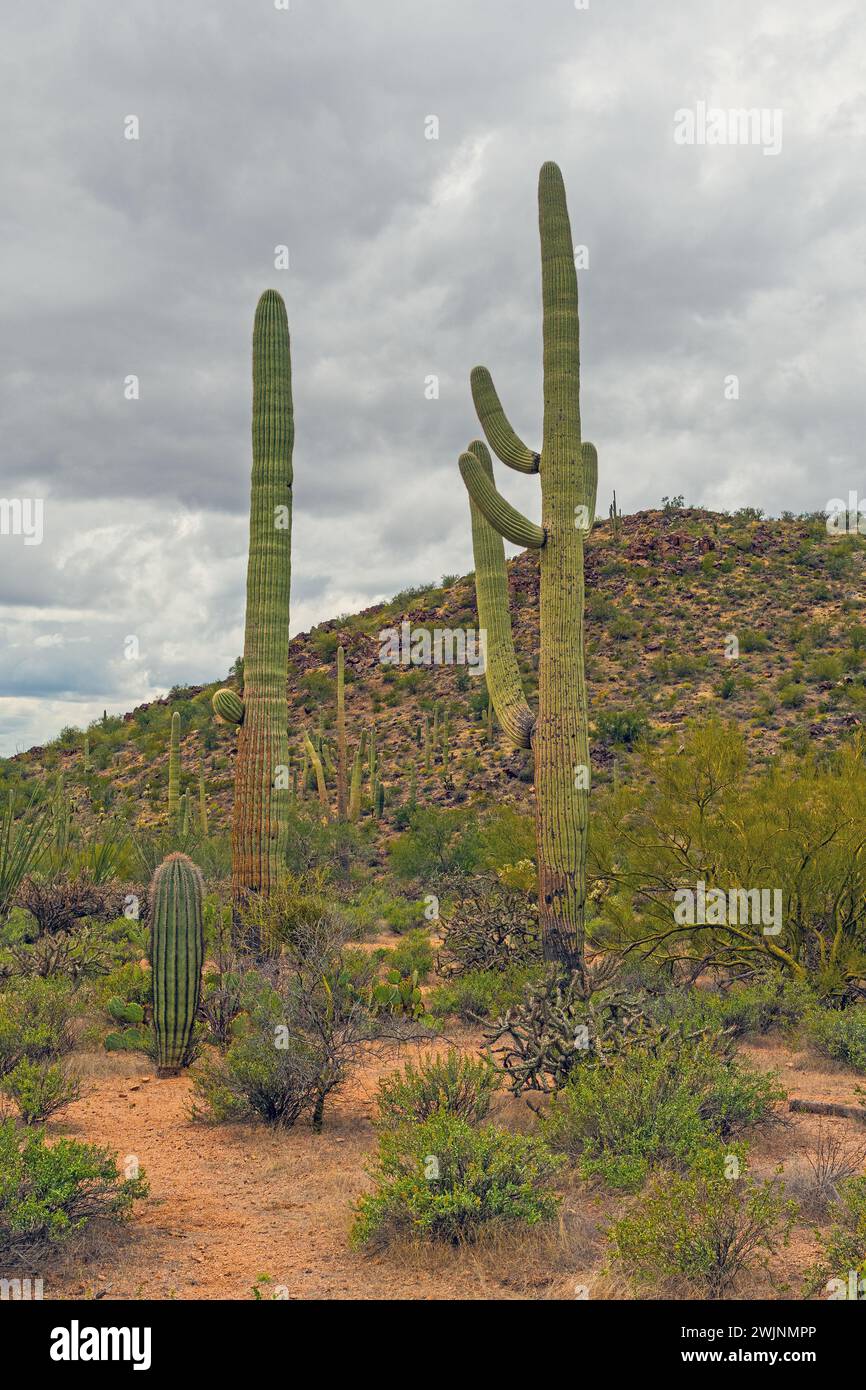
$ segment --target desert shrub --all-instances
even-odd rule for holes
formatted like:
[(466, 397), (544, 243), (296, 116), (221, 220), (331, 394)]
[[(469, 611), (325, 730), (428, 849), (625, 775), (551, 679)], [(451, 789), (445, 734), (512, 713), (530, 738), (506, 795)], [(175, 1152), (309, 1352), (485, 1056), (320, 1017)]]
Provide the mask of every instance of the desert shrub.
[(790, 682), (781, 687), (779, 691), (779, 701), (783, 708), (799, 708), (804, 704), (807, 692), (805, 685), (795, 682)]
[(24, 1058), (0, 1081), (0, 1089), (15, 1105), (21, 1118), (26, 1125), (42, 1122), (78, 1098), (80, 1093), (79, 1081), (68, 1075), (61, 1064)]
[(833, 1127), (821, 1124), (814, 1148), (805, 1155), (805, 1164), (785, 1172), (786, 1191), (798, 1201), (802, 1214), (821, 1221), (825, 1220), (831, 1204), (839, 1201), (845, 1181), (862, 1173), (866, 1160), (866, 1144), (853, 1142)]
[[(610, 1236), (613, 1256), (640, 1290), (657, 1290), (673, 1284), (685, 1296), (718, 1299), (730, 1290), (740, 1274), (765, 1261), (788, 1237), (797, 1207), (785, 1198), (781, 1185), (774, 1180), (755, 1181), (745, 1171), (745, 1156), (717, 1148), (696, 1152), (690, 1171), (659, 1174), (641, 1196), (639, 1207), (611, 1225)], [(732, 1161), (738, 1165), (739, 1176), (732, 1176)]]
[(289, 872), (269, 894), (250, 895), (239, 912), (240, 924), (245, 940), (251, 947), (274, 953), (295, 940), (328, 915), (331, 909), (327, 888), (327, 877), (323, 870), (318, 869), (296, 874)]
[(415, 811), (411, 826), (394, 840), (389, 849), (390, 862), (395, 874), (403, 880), (433, 881), (470, 870), (474, 864), (476, 852), (469, 813), (461, 808), (440, 810), (431, 808)]
[(597, 730), (599, 739), (606, 745), (630, 745), (637, 741), (646, 730), (647, 720), (642, 712), (634, 710), (600, 711), (597, 720)]
[(473, 1124), (486, 1117), (498, 1081), (494, 1066), (486, 1059), (472, 1059), (454, 1049), (450, 1049), (444, 1058), (433, 1055), (420, 1057), (417, 1067), (410, 1062), (402, 1069), (381, 1080), (376, 1097), (380, 1122), (390, 1128), (406, 1123), (421, 1124), (440, 1110), (458, 1116)]
[(562, 1162), (535, 1137), (511, 1134), (491, 1126), (474, 1127), (460, 1116), (439, 1112), (421, 1124), (404, 1126), (381, 1133), (378, 1158), (371, 1172), (376, 1188), (358, 1201), (352, 1235), (355, 1245), (381, 1247), (396, 1239), (409, 1238), (457, 1244), (476, 1240), (486, 1227), (533, 1226), (554, 1216), (559, 1200), (552, 1186)]
[(21, 1134), (12, 1120), (0, 1122), (0, 1261), (41, 1251), (80, 1232), (90, 1222), (98, 1218), (121, 1219), (128, 1215), (134, 1201), (147, 1195), (147, 1185), (143, 1171), (136, 1178), (121, 1178), (114, 1156), (106, 1149), (64, 1138), (48, 1146), (40, 1129)]
[[(849, 1177), (841, 1183), (839, 1194), (830, 1207), (831, 1227), (822, 1237), (822, 1252), (820, 1263), (807, 1274), (807, 1292), (813, 1293), (819, 1285), (827, 1281), (828, 1296), (839, 1298), (850, 1296), (849, 1281), (852, 1273), (857, 1277), (856, 1282), (866, 1279), (866, 1176)], [(864, 1285), (860, 1284), (855, 1296), (862, 1298)]]
[(866, 1072), (866, 1006), (860, 1005), (842, 1009), (816, 1009), (810, 1014), (807, 1026), (807, 1033), (810, 1041), (819, 1051), (836, 1060), (843, 1062), (859, 1071)]
[(527, 892), (513, 889), (494, 874), (465, 876), (458, 885), (458, 899), (442, 921), (443, 945), (442, 973), (461, 974), (476, 971), (499, 971), (531, 963), (540, 957), (537, 905)]
[(814, 1003), (814, 996), (809, 987), (800, 981), (779, 974), (757, 979), (722, 991), (690, 989), (670, 992), (659, 997), (652, 1011), (660, 1019), (678, 1019), (689, 1026), (722, 1028), (737, 1037), (753, 1034), (765, 1034), (776, 1028), (792, 1027), (802, 1019)]
[(72, 988), (67, 981), (29, 978), (15, 981), (0, 994), (0, 1077), (7, 1075), (24, 1059), (35, 1060), (54, 1059), (70, 1051), (74, 1041), (71, 1028), (74, 1013)]
[(433, 954), (428, 930), (422, 928), (415, 928), (407, 933), (396, 947), (388, 951), (385, 958), (389, 966), (398, 971), (403, 978), (415, 974), (420, 982), (425, 981), (433, 966)]
[(223, 1058), (206, 1058), (194, 1072), (194, 1115), (200, 1119), (260, 1119), (277, 1126), (290, 1126), (306, 1113), (315, 1129), (321, 1127), (326, 1098), (344, 1081), (347, 1069), (364, 1045), (383, 1035), (400, 1036), (387, 1020), (374, 1017), (368, 989), (359, 987), (359, 963), (348, 950), (344, 929), (329, 918), (300, 930), (280, 961), (273, 964), (267, 974), (248, 970), (242, 981), (241, 1010), (232, 1028), (235, 1036)]
[(586, 1177), (598, 1175), (613, 1187), (639, 1187), (651, 1166), (668, 1162), (684, 1166), (713, 1136), (726, 1137), (770, 1119), (773, 1103), (784, 1095), (772, 1078), (740, 1065), (721, 1050), (717, 1039), (703, 1039), (693, 1044), (672, 1036), (651, 1048), (634, 1047), (610, 1058), (603, 1068), (593, 1064), (574, 1070), (566, 1086), (556, 1094), (542, 1124), (542, 1135), (553, 1150), (567, 1154)]
[(741, 650), (745, 653), (760, 652), (767, 650), (770, 644), (769, 640), (765, 634), (752, 629), (742, 629), (738, 635)]
[(459, 976), (432, 990), (427, 999), (428, 1010), (435, 1017), (457, 1016), (466, 1023), (502, 1015), (520, 1003), (528, 987), (539, 980), (544, 973), (541, 965), (529, 968), (510, 966), (504, 970), (473, 971)]

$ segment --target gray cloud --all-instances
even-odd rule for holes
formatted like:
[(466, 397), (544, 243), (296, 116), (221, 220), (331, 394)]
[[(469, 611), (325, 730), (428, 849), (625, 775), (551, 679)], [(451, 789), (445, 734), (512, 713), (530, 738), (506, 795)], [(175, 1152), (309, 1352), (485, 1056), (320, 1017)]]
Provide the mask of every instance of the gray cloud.
[[(860, 484), (864, 253), (862, 177), (866, 108), (861, 78), (866, 49), (857, 0), (692, 1), (592, 0), (586, 12), (565, 0), (375, 0), (292, 0), (289, 13), (222, 0), (126, 7), (74, 0), (60, 8), (6, 7), (1, 79), (4, 251), (0, 271), (5, 320), (0, 355), (4, 495), (46, 497), (46, 537), (41, 547), (0, 536), (1, 749), (52, 736), (58, 727), (224, 671), (241, 646), (249, 460), (250, 332), (257, 294), (271, 284), (286, 296), (292, 332), (296, 425), (292, 629), (368, 603), (407, 584), (471, 567), (470, 529), (455, 458), (477, 432), (466, 377), (476, 360), (490, 365), (516, 427), (537, 444), (541, 419), (540, 308), (535, 186), (538, 164), (555, 157), (566, 175), (575, 242), (589, 247), (590, 267), (581, 274), (584, 427), (601, 451), (600, 508), (614, 489), (628, 511), (680, 492), (707, 505), (810, 509)], [(782, 109), (783, 149), (774, 159), (755, 147), (677, 147), (673, 139), (674, 111), (697, 103)], [(537, 484), (513, 476), (502, 481), (515, 503), (538, 515)], [(126, 634), (141, 636), (141, 661), (124, 661)], [(140, 141), (123, 140), (123, 118), (140, 117)], [(274, 269), (274, 246), (289, 245), (291, 269)], [(739, 377), (740, 400), (724, 400), (724, 377)], [(124, 400), (123, 381), (139, 375), (140, 400)], [(425, 116), (439, 117), (440, 139), (424, 140)], [(427, 375), (440, 377), (439, 400), (424, 399)]]

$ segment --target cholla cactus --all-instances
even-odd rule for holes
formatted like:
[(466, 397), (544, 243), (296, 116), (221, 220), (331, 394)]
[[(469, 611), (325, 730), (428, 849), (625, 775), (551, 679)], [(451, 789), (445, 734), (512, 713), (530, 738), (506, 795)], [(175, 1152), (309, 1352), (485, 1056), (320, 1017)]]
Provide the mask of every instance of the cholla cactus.
[(196, 865), (184, 854), (174, 853), (169, 855), (155, 871), (150, 886), (151, 949), (153, 1020), (159, 1075), (173, 1075), (188, 1063), (196, 1014), (199, 1000), (204, 949), (202, 918), (202, 876)]
[[(544, 384), (543, 444), (540, 454), (528, 448), (509, 425), (488, 370), (476, 366), (471, 375), (472, 395), (485, 436), (500, 461), (520, 472), (540, 474), (543, 524), (535, 525), (508, 504), (495, 487), (489, 450), (478, 440), (460, 457), (460, 470), (470, 497), (479, 625), (487, 634), (487, 682), (497, 719), (511, 742), (534, 752), (540, 920), (545, 958), (584, 976), (584, 932), (589, 765), (583, 645), (584, 566), (582, 546), (594, 520), (597, 480), (597, 455), (593, 445), (582, 442), (579, 397), (579, 329), (577, 283), (572, 240), (562, 175), (555, 163), (542, 166), (538, 194), (542, 272)], [(538, 551), (540, 559), (540, 649), (538, 715), (534, 716), (524, 696), (512, 640), (503, 539)]]
[(289, 329), (284, 302), (277, 292), (269, 289), (260, 298), (256, 312), (253, 339), (252, 477), (242, 700), (231, 688), (217, 691), (212, 702), (219, 719), (239, 726), (235, 773), (232, 842), (232, 884), (236, 902), (251, 892), (270, 893), (284, 870), (288, 831), (288, 786), (282, 786), (288, 765), (287, 694), (291, 554), (293, 415)]

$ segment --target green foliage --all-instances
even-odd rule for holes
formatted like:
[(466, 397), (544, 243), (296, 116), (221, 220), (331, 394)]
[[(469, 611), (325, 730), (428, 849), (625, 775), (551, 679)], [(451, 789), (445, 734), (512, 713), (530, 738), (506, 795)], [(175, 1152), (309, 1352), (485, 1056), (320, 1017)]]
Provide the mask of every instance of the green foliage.
[(809, 1016), (807, 1030), (809, 1039), (820, 1052), (861, 1072), (866, 1072), (866, 1006), (858, 1005), (842, 1009), (814, 1009)]
[(128, 1215), (134, 1201), (147, 1195), (147, 1186), (143, 1172), (134, 1178), (122, 1179), (113, 1156), (107, 1149), (62, 1138), (48, 1146), (41, 1130), (20, 1134), (11, 1120), (0, 1123), (0, 1262), (25, 1254), (31, 1256), (73, 1236), (96, 1218), (121, 1219)]
[(377, 1096), (379, 1123), (390, 1128), (406, 1123), (421, 1124), (441, 1110), (476, 1124), (487, 1115), (498, 1081), (495, 1069), (488, 1059), (475, 1060), (454, 1049), (450, 1049), (444, 1058), (432, 1054), (420, 1057), (417, 1067), (410, 1062), (401, 1070), (380, 1080)]
[(484, 970), (465, 973), (434, 989), (427, 998), (428, 1009), (434, 1017), (456, 1016), (466, 1023), (502, 1015), (522, 1000), (529, 985), (538, 981), (544, 973), (540, 963), (532, 967), (510, 966), (503, 970)]
[(11, 791), (5, 811), (0, 821), (0, 925), (6, 920), (23, 879), (37, 863), (47, 846), (52, 827), (52, 811), (49, 803), (37, 804), (34, 796), (25, 814), (16, 820), (14, 809), (14, 798)]
[[(714, 718), (659, 746), (638, 749), (635, 781), (627, 786), (599, 788), (594, 798), (590, 869), (599, 910), (593, 928), (598, 945), (639, 947), (633, 953), (714, 961), (743, 975), (771, 965), (814, 987), (822, 997), (840, 997), (866, 976), (866, 862), (859, 848), (866, 816), (866, 741), (860, 733), (829, 756), (806, 752), (781, 758), (751, 772), (743, 734), (732, 725)], [(677, 912), (683, 890), (694, 893), (699, 881), (726, 894), (765, 891), (780, 894), (779, 931), (765, 931), (751, 904), (744, 917), (700, 924)]]
[(635, 1045), (609, 1058), (604, 1068), (591, 1064), (573, 1069), (568, 1084), (555, 1095), (542, 1124), (542, 1134), (550, 1146), (578, 1163), (584, 1176), (600, 1175), (611, 1187), (639, 1187), (651, 1166), (664, 1163), (686, 1164), (714, 1136), (724, 1137), (769, 1120), (774, 1102), (785, 1095), (773, 1078), (736, 1063), (713, 1038), (688, 1043), (674, 1035), (649, 1050)]
[(740, 648), (743, 653), (761, 652), (767, 650), (770, 645), (769, 640), (764, 633), (751, 629), (742, 629), (738, 635)]
[[(830, 1206), (830, 1230), (822, 1234), (822, 1257), (818, 1266), (809, 1273), (810, 1293), (817, 1283), (833, 1279), (841, 1281), (845, 1286), (847, 1295), (850, 1274), (853, 1270), (859, 1280), (866, 1279), (866, 1176), (855, 1176), (842, 1181), (835, 1201)], [(858, 1298), (864, 1295), (858, 1289)]]
[(0, 995), (0, 1077), (6, 1076), (24, 1059), (36, 1061), (54, 1059), (70, 1051), (73, 1045), (71, 1026), (74, 1015), (73, 991), (68, 982), (58, 979), (45, 980), (37, 977), (18, 980), (6, 987)]
[(655, 1003), (654, 1012), (658, 1020), (679, 1019), (692, 1028), (711, 1027), (728, 1031), (739, 1037), (755, 1034), (765, 1034), (776, 1028), (790, 1028), (800, 1022), (814, 1003), (814, 995), (806, 983), (777, 972), (751, 982), (736, 985), (725, 991), (693, 989), (666, 993)]
[(423, 928), (415, 928), (404, 936), (397, 947), (387, 953), (387, 963), (404, 976), (415, 974), (420, 982), (424, 982), (433, 966), (433, 954), (428, 931)]
[(642, 712), (635, 710), (602, 710), (597, 717), (597, 734), (602, 743), (609, 745), (632, 745), (643, 735), (647, 727), (647, 718)]
[(79, 1097), (80, 1089), (78, 1082), (67, 1074), (61, 1064), (24, 1058), (0, 1081), (0, 1090), (13, 1101), (24, 1124), (28, 1126), (43, 1121)]
[(376, 1185), (374, 1192), (360, 1197), (351, 1239), (355, 1245), (380, 1248), (395, 1240), (412, 1239), (456, 1244), (476, 1240), (485, 1228), (533, 1226), (554, 1217), (559, 1200), (552, 1187), (561, 1163), (537, 1138), (511, 1134), (489, 1126), (475, 1127), (459, 1116), (439, 1111), (421, 1124), (411, 1124), (381, 1133), (378, 1159), (371, 1171)]
[[(672, 1285), (684, 1297), (720, 1298), (733, 1287), (738, 1276), (766, 1260), (788, 1238), (797, 1205), (787, 1200), (780, 1184), (772, 1179), (757, 1182), (745, 1172), (745, 1153), (712, 1148), (695, 1153), (690, 1171), (659, 1174), (641, 1196), (639, 1205), (611, 1226), (612, 1254), (639, 1290), (667, 1291)], [(740, 1176), (732, 1176), (735, 1160)]]

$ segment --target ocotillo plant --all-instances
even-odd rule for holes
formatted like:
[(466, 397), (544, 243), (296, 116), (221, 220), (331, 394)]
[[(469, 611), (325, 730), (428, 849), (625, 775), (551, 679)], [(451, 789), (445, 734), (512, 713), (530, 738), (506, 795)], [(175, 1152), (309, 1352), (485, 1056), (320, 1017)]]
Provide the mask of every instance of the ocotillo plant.
[(242, 700), (231, 688), (217, 691), (212, 704), (219, 718), (239, 726), (235, 773), (232, 839), (232, 885), (236, 903), (251, 892), (269, 893), (284, 869), (288, 829), (288, 788), (281, 785), (288, 765), (287, 694), (291, 555), (293, 416), (289, 330), (284, 302), (278, 292), (267, 290), (257, 305), (253, 337), (252, 477)]
[(172, 830), (178, 828), (179, 813), (180, 759), (180, 731), (181, 721), (179, 711), (174, 711), (171, 720), (169, 759), (168, 806), (169, 824)]
[[(540, 474), (543, 524), (535, 525), (509, 505), (495, 488), (491, 458), (483, 443), (475, 441), (460, 459), (460, 470), (470, 496), (479, 627), (486, 631), (488, 689), (500, 724), (515, 746), (532, 748), (534, 755), (539, 912), (545, 958), (577, 972), (585, 985), (584, 948), (589, 761), (583, 645), (584, 566), (583, 544), (594, 518), (597, 482), (597, 454), (592, 444), (582, 443), (579, 398), (579, 331), (577, 277), (563, 178), (557, 165), (547, 162), (541, 169), (538, 194), (542, 269), (544, 400), (543, 442), (540, 454), (528, 448), (509, 425), (488, 370), (477, 366), (470, 375), (473, 398), (486, 439), (501, 461), (520, 472)], [(508, 587), (502, 538), (540, 552), (540, 646), (538, 716), (527, 705), (515, 657), (508, 606)]]
[(151, 951), (153, 1018), (159, 1075), (173, 1075), (188, 1063), (193, 1030), (199, 999), (204, 948), (202, 918), (202, 876), (196, 865), (182, 853), (171, 853), (154, 872), (150, 887)]

